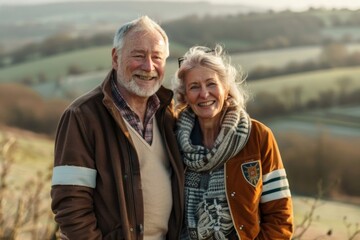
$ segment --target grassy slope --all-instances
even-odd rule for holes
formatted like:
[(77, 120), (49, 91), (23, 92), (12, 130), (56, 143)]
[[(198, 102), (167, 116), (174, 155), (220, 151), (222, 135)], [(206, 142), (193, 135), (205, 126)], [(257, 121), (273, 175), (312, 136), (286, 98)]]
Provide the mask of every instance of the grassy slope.
[(351, 106), (347, 107), (342, 107), (311, 111), (304, 113), (296, 114), (269, 119), (264, 121), (274, 132), (276, 134), (285, 134), (291, 132), (299, 132), (307, 135), (308, 137), (313, 136), (318, 136), (325, 133), (334, 136), (345, 138), (351, 141), (352, 138), (359, 139), (360, 135), (360, 125), (359, 118), (360, 106)]
[[(36, 176), (36, 170), (48, 172), (48, 167), (52, 164), (53, 154), (53, 140), (33, 133), (10, 128), (0, 127), (0, 140), (2, 140), (6, 137), (13, 137), (17, 139), (17, 143), (15, 155), (14, 154), (15, 163), (11, 171), (11, 180), (10, 185), (17, 185), (21, 186)], [(312, 239), (317, 236), (325, 233), (330, 229), (332, 229), (334, 233), (332, 237), (326, 239), (345, 239), (346, 233), (346, 228), (343, 222), (343, 217), (346, 216), (349, 222), (354, 223), (359, 222), (360, 210), (358, 206), (336, 202), (326, 201), (322, 201), (322, 203), (315, 211), (314, 215), (316, 219), (307, 232), (305, 239)], [(311, 198), (306, 198), (298, 196), (294, 196), (294, 211), (296, 224), (300, 223), (306, 214), (310, 212), (310, 207), (314, 200)], [(45, 198), (49, 198), (48, 190), (50, 188), (44, 188), (47, 192), (43, 194)], [(48, 204), (51, 199), (45, 199)]]
[[(9, 139), (14, 139), (15, 143), (6, 157), (7, 160), (14, 159), (9, 169), (5, 171), (7, 174), (5, 180), (1, 180), (4, 187), (0, 190), (2, 203), (2, 219), (5, 219), (5, 224), (1, 230), (7, 228), (18, 231), (15, 239), (50, 239), (42, 235), (34, 238), (30, 229), (34, 229), (39, 234), (43, 234), (53, 232), (55, 225), (51, 211), (50, 202), (51, 171), (53, 156), (53, 140), (45, 136), (26, 131), (0, 126), (0, 149), (3, 150), (4, 142), (8, 142)], [(0, 161), (0, 172), (4, 174), (4, 161), (3, 154), (1, 154)], [(15, 216), (20, 216), (21, 221), (20, 226), (14, 227), (14, 220), (18, 218)]]
[[(56, 79), (61, 79), (61, 84), (64, 90), (69, 90), (76, 91), (78, 95), (88, 90), (100, 82), (103, 78), (105, 73), (111, 66), (110, 50), (111, 46), (105, 46), (66, 53), (40, 60), (36, 60), (26, 63), (2, 69), (0, 69), (0, 82), (18, 81), (27, 76), (35, 80), (37, 79), (39, 74), (44, 74), (49, 81), (44, 84), (39, 84), (33, 87), (45, 96), (62, 95), (56, 92), (62, 91), (55, 84)], [(360, 72), (360, 68), (346, 68), (342, 69), (336, 69), (297, 74), (270, 78), (249, 83), (250, 89), (256, 93), (264, 89), (280, 95), (285, 88), (292, 88), (301, 85), (303, 90), (303, 100), (317, 96), (319, 89), (325, 90), (338, 88), (338, 78), (348, 77), (352, 79), (352, 87), (359, 87), (360, 83), (358, 77)], [(316, 58), (320, 51), (320, 47), (303, 47), (287, 49), (236, 54), (232, 55), (233, 63), (242, 66), (246, 72), (258, 65), (264, 65), (277, 67), (281, 67), (291, 61), (304, 61)], [(166, 68), (166, 77), (165, 85), (170, 87), (172, 78), (177, 68), (177, 60), (169, 59)], [(70, 65), (75, 65), (84, 70), (91, 72), (78, 77), (67, 76), (67, 72)], [(180, 45), (174, 44), (172, 48), (172, 52), (180, 53), (186, 50)], [(353, 51), (360, 48), (360, 45), (353, 45), (348, 47)], [(99, 69), (107, 69), (98, 74)]]
[(254, 81), (249, 83), (249, 87), (252, 92), (257, 93), (263, 91), (269, 92), (277, 95), (278, 96), (283, 96), (286, 91), (299, 87), (301, 88), (301, 101), (305, 102), (310, 99), (317, 98), (320, 91), (324, 92), (325, 91), (332, 90), (336, 93), (338, 92), (340, 79), (349, 78), (351, 81), (350, 85), (350, 89), (354, 90), (360, 87), (360, 67), (351, 67), (347, 68), (343, 68), (326, 70), (322, 70), (304, 73), (295, 74), (270, 78)]
[(69, 66), (74, 65), (78, 66), (82, 69), (88, 71), (92, 70), (93, 71), (100, 68), (106, 68), (111, 66), (111, 48), (107, 47), (97, 47), (88, 49), (75, 51), (61, 54), (38, 60), (31, 61), (21, 64), (9, 67), (4, 69), (0, 69), (0, 75), (1, 77), (0, 82), (13, 81), (17, 81), (25, 76), (28, 76), (36, 79), (39, 73), (43, 73), (51, 81), (55, 81), (56, 78), (61, 78), (67, 75), (67, 73)]
[[(305, 102), (311, 99), (318, 97), (319, 92), (322, 92), (330, 90), (338, 91), (339, 85), (339, 79), (346, 78), (352, 79), (349, 88), (351, 91), (360, 87), (360, 81), (358, 77), (360, 74), (360, 67), (355, 67), (353, 68), (345, 68), (328, 70), (324, 70), (276, 77), (254, 81), (248, 83), (248, 87), (256, 99), (256, 94), (262, 91), (266, 91), (280, 96), (284, 95), (284, 92), (289, 91), (297, 87), (300, 87), (302, 91), (300, 100)], [(62, 86), (63, 90), (74, 90), (79, 91), (79, 95), (89, 89), (96, 85), (105, 77), (106, 71), (103, 72), (90, 74), (82, 76), (68, 78), (69, 81), (63, 82)], [(165, 86), (171, 87), (171, 81), (176, 70), (176, 63), (172, 61), (167, 63)]]
[[(70, 65), (79, 65), (83, 70), (93, 71), (102, 68), (106, 68), (111, 66), (110, 58), (111, 50), (111, 46), (97, 47), (65, 53), (43, 59), (30, 61), (29, 62), (6, 68), (0, 70), (0, 82), (17, 80), (25, 76), (36, 78), (39, 73), (43, 73), (51, 80), (57, 77), (63, 77), (67, 74), (67, 70)], [(308, 47), (298, 47), (282, 49), (244, 53), (232, 54), (233, 63), (240, 65), (247, 71), (249, 71), (258, 65), (273, 67), (281, 67), (292, 61), (301, 62), (315, 59), (320, 55), (321, 48), (317, 46), (312, 46)], [(180, 56), (187, 50), (182, 45), (175, 43), (171, 43), (171, 50), (172, 56)], [(360, 44), (354, 44), (348, 46), (349, 51), (355, 51), (360, 49)], [(175, 68), (171, 66), (170, 70), (174, 70)]]
[[(35, 60), (9, 67), (0, 69), (0, 82), (18, 81), (25, 77), (30, 77), (36, 80), (40, 73), (45, 74), (46, 77), (52, 82), (59, 78), (63, 78), (67, 76), (69, 66), (74, 65), (85, 71), (96, 71), (99, 69), (109, 69), (111, 66), (111, 46), (94, 47), (88, 49), (78, 50), (49, 57), (43, 59)], [(174, 43), (171, 49), (172, 53), (179, 55), (183, 54), (186, 49), (182, 46)]]
[[(356, 227), (360, 222), (360, 210), (359, 206), (355, 205), (347, 204), (338, 202), (322, 200), (318, 202), (318, 206), (314, 212), (314, 221), (304, 235), (302, 239), (326, 239), (331, 240), (348, 239), (348, 231), (352, 233), (354, 232)], [(315, 199), (306, 197), (294, 196), (293, 198), (294, 208), (295, 224), (299, 225), (302, 221), (310, 212), (310, 210), (314, 203)], [(347, 222), (353, 225), (348, 229), (345, 224), (344, 219), (345, 217)], [(332, 230), (332, 236), (326, 236), (326, 233), (330, 230)], [(295, 232), (296, 235), (303, 229), (298, 227)], [(354, 239), (360, 239), (359, 233)], [(322, 238), (318, 237), (322, 236)]]
[(29, 131), (21, 130), (15, 128), (11, 128), (3, 126), (0, 126), (0, 142), (6, 141), (10, 139), (15, 139), (14, 151), (12, 151), (14, 162), (11, 166), (10, 170), (10, 178), (8, 179), (10, 184), (18, 185), (22, 185), (34, 177), (35, 177), (38, 172), (44, 172), (52, 166), (53, 158), (53, 140), (43, 135), (33, 133)]

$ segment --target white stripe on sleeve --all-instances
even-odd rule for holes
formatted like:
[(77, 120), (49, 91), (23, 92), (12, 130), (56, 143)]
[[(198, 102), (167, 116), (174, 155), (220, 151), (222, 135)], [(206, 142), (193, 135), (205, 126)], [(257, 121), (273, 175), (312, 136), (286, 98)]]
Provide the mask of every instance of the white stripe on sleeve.
[(97, 171), (94, 169), (84, 167), (74, 166), (56, 166), (53, 170), (52, 182), (52, 186), (59, 185), (66, 185), (83, 186), (91, 188), (95, 188), (96, 186), (96, 177)]
[(279, 169), (267, 174), (263, 175), (263, 186), (261, 199), (261, 203), (269, 202), (270, 201), (288, 197), (292, 196), (291, 195), (291, 193), (289, 189), (289, 184), (286, 175), (285, 169)]

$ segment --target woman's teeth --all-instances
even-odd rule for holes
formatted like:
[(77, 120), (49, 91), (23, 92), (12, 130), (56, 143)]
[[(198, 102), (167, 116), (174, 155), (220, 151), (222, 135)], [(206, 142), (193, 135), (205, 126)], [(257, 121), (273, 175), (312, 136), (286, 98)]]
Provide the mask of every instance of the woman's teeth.
[(206, 101), (208, 102), (199, 103), (198, 105), (202, 107), (208, 106), (212, 105), (215, 101)]

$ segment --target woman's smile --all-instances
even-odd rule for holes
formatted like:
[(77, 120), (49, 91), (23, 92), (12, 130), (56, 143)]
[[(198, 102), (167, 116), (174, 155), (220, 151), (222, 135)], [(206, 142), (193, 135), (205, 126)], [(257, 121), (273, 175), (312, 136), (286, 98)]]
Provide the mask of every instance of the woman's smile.
[(197, 104), (201, 107), (207, 107), (214, 104), (216, 101), (214, 100), (210, 101), (208, 101)]

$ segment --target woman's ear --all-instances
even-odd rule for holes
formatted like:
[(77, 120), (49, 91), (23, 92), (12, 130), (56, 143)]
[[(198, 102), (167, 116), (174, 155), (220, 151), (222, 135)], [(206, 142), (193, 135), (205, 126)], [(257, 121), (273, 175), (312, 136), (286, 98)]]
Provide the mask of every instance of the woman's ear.
[(229, 87), (228, 89), (226, 89), (225, 95), (226, 97), (225, 98), (226, 100), (230, 98), (231, 98), (230, 91)]

